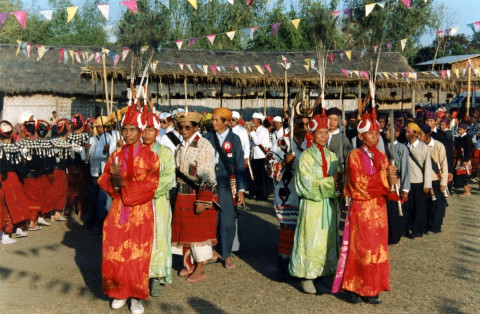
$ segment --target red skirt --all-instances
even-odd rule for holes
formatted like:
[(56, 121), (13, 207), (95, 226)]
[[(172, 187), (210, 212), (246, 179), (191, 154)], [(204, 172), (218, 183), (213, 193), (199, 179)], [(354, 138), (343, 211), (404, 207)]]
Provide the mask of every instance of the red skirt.
[(5, 197), (5, 203), (11, 218), (14, 224), (25, 221), (29, 218), (30, 214), (28, 203), (29, 203), (27, 198), (25, 194), (24, 187), (19, 180), (17, 174), (13, 172), (9, 172), (7, 177), (2, 183), (3, 186), (8, 188), (3, 189), (4, 199)]
[(27, 207), (30, 212), (41, 212), (41, 203), (43, 188), (40, 183), (41, 181), (39, 177), (27, 177), (23, 179), (24, 185), (23, 183), (25, 195), (27, 200)]
[(63, 210), (66, 202), (67, 196), (67, 176), (65, 170), (54, 170), (53, 175), (53, 179), (51, 201), (52, 199), (51, 205), (51, 209), (58, 210)]
[(172, 246), (179, 246), (186, 247), (208, 245), (213, 246), (217, 244), (217, 221), (218, 215), (217, 211), (213, 209), (209, 209), (198, 215), (194, 211), (194, 204), (197, 198), (197, 194), (178, 194), (175, 205), (172, 220)]
[(68, 197), (86, 196), (88, 195), (89, 181), (89, 164), (83, 165), (72, 165), (68, 167), (68, 174), (67, 178), (68, 182)]

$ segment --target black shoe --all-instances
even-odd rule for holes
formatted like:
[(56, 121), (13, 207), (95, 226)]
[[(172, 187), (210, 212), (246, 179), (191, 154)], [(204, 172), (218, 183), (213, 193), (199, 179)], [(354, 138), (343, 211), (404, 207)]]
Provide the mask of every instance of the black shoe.
[(346, 291), (346, 301), (353, 304), (358, 304), (362, 302), (362, 301), (361, 297), (357, 294), (352, 292)]
[(363, 297), (365, 296), (360, 297), (363, 302), (369, 304), (377, 305), (382, 303), (382, 301), (378, 299), (378, 294), (377, 296), (369, 297)]

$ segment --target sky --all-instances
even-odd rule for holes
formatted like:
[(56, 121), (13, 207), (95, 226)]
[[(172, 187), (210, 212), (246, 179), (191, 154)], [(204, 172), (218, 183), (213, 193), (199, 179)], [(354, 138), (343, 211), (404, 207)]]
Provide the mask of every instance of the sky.
[[(460, 26), (458, 33), (464, 33), (469, 36), (472, 34), (472, 30), (466, 25), (480, 20), (480, 0), (432, 0), (438, 3), (444, 3), (456, 13), (453, 23), (450, 27)], [(121, 13), (126, 10), (124, 6), (120, 4), (120, 0), (104, 0), (110, 3), (110, 21), (114, 23), (120, 17)], [(48, 4), (48, 0), (21, 0), (28, 8), (32, 2), (41, 9), (55, 9)], [(420, 40), (420, 43), (425, 46), (430, 45), (435, 37), (435, 33), (433, 30), (432, 33), (424, 35)], [(85, 1), (81, 0), (71, 0), (73, 5), (82, 6)], [(338, 9), (343, 9), (343, 4), (341, 3)], [(237, 1), (245, 1), (243, 0), (234, 0)], [(292, 1), (290, 0), (286, 0), (285, 2)], [(198, 0), (202, 2), (206, 0)], [(326, 0), (320, 0), (324, 2)]]

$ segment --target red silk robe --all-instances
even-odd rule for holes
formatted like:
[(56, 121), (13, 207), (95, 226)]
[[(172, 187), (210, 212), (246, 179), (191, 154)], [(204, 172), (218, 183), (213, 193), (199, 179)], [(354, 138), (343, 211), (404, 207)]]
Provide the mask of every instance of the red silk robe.
[(114, 299), (123, 299), (131, 297), (144, 300), (149, 296), (149, 267), (153, 242), (154, 222), (154, 214), (152, 200), (158, 184), (159, 178), (160, 161), (156, 153), (152, 152), (147, 146), (141, 145), (133, 160), (133, 172), (131, 177), (127, 177), (127, 170), (122, 167), (121, 175), (125, 182), (125, 186), (119, 192), (115, 192), (110, 181), (110, 165), (118, 156), (118, 163), (125, 165), (125, 160), (128, 155), (125, 151), (133, 148), (125, 148), (112, 154), (106, 164), (104, 172), (98, 180), (99, 186), (107, 192), (113, 199), (109, 212), (104, 223), (103, 232), (102, 283), (104, 293)]
[(376, 170), (367, 154), (360, 148), (351, 151), (348, 159), (345, 192), (352, 199), (349, 209), (348, 220), (345, 227), (349, 229), (345, 231), (337, 272), (336, 279), (341, 286), (336, 289), (334, 284), (333, 293), (339, 290), (347, 290), (363, 296), (377, 296), (381, 291), (390, 291), (389, 280), (388, 235), (388, 225), (386, 205), (386, 196), (389, 189), (387, 174), (388, 161), (385, 155), (379, 151), (379, 161), (380, 169)]

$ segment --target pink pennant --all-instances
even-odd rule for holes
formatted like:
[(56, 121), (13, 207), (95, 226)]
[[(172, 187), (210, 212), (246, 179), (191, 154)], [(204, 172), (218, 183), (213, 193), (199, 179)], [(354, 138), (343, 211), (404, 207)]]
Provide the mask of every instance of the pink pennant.
[(374, 52), (376, 53), (379, 47), (379, 45), (374, 45), (373, 49), (374, 47)]
[(125, 48), (122, 50), (122, 62), (125, 61), (125, 60), (127, 57), (130, 50), (131, 49)]
[(363, 77), (368, 80), (369, 79), (369, 75), (367, 71), (361, 71), (360, 74), (361, 77)]
[(190, 38), (188, 42), (188, 47), (190, 47), (194, 45), (197, 41), (197, 38)]
[(264, 66), (269, 73), (273, 73), (272, 72), (271, 68), (269, 64), (265, 64)]
[(402, 3), (410, 9), (410, 0), (401, 0)]
[(253, 26), (255, 27), (251, 27), (250, 30), (250, 39), (253, 40), (254, 31), (260, 27), (257, 26)]
[(338, 10), (339, 11), (331, 11), (330, 14), (334, 19), (337, 18), (342, 11)]
[(134, 13), (136, 13), (138, 11), (137, 0), (130, 0), (128, 1), (120, 1), (120, 3), (124, 5), (130, 10)]
[(100, 52), (96, 52), (95, 54), (95, 58), (94, 59), (96, 63), (100, 63), (101, 54)]
[(211, 45), (215, 44), (214, 43), (214, 39), (215, 41), (216, 34), (210, 34), (212, 35), (208, 35), (206, 36), (209, 41), (210, 41)]
[(16, 18), (22, 27), (24, 30), (25, 28), (25, 27), (27, 16), (27, 12), (25, 11), (14, 11), (16, 12), (11, 12)]
[(436, 32), (437, 36), (442, 38), (444, 35), (444, 34), (443, 30), (439, 30)]
[(178, 63), (179, 66), (182, 71), (183, 71), (184, 67), (184, 64), (182, 63)]
[(387, 43), (386, 46), (389, 52), (391, 51), (392, 47), (392, 43), (390, 42), (391, 43)]
[(480, 30), (480, 21), (478, 21), (474, 23)]
[(354, 11), (350, 8), (348, 9), (343, 10), (343, 13), (349, 17), (351, 20), (352, 18), (352, 12)]
[(441, 73), (443, 79), (445, 79), (446, 75), (446, 70), (442, 70)]
[(210, 65), (210, 68), (214, 74), (215, 76), (216, 74), (216, 72), (217, 70), (215, 65)]
[(32, 49), (33, 49), (33, 45), (29, 43), (27, 43), (26, 47), (27, 55), (28, 59), (30, 57)]
[(333, 65), (334, 56), (336, 55), (332, 54), (330, 54), (329, 53), (328, 58)]
[(179, 40), (175, 41), (175, 43), (177, 46), (179, 50), (180, 50), (184, 41), (185, 40)]
[(2, 27), (5, 21), (8, 17), (11, 14), (9, 13), (0, 13), (0, 27)]
[(349, 77), (349, 75), (348, 70), (344, 69), (342, 69), (342, 71), (344, 74), (344, 76), (345, 74), (348, 79)]
[(271, 24), (272, 30), (272, 35), (275, 35), (278, 30), (279, 27), (281, 23), (273, 23), (275, 24)]
[(120, 58), (120, 55), (119, 54), (115, 54), (113, 61), (113, 66), (115, 67), (117, 64)]
[(251, 5), (250, 4), (252, 0), (247, 0), (247, 5)]
[(59, 51), (59, 53), (60, 57), (58, 62), (61, 63), (63, 61), (64, 55), (64, 48), (60, 48)]

